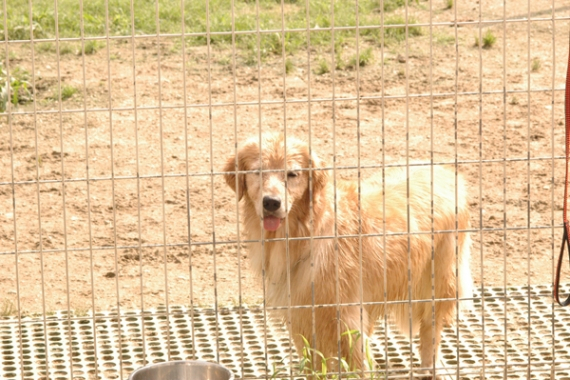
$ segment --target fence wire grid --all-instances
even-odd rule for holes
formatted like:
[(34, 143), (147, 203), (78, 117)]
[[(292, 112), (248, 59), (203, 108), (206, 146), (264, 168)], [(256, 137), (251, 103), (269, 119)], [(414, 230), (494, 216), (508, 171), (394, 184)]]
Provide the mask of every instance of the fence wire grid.
[[(352, 179), (358, 188), (364, 179), (385, 169), (448, 166), (465, 179), (471, 227), (451, 233), (468, 232), (472, 238), (470, 267), (474, 282), (473, 307), (443, 332), (437, 371), (445, 379), (570, 379), (570, 311), (555, 305), (551, 296), (555, 257), (562, 234), (561, 210), (564, 179), (564, 88), (569, 32), (569, 6), (562, 1), (404, 0), (2, 0), (0, 23), (3, 31), (0, 90), (0, 379), (124, 379), (141, 366), (172, 360), (208, 360), (226, 365), (239, 379), (303, 378), (289, 325), (274, 317), (277, 308), (267, 304), (264, 282), (252, 275), (250, 253), (238, 197), (224, 181), (224, 167), (250, 137), (261, 138), (274, 131), (304, 139), (330, 172), (331, 183)], [(420, 379), (417, 340), (401, 334), (388, 318), (379, 318), (370, 337), (370, 354), (376, 367), (366, 377)], [(333, 374), (328, 377), (356, 377), (360, 374)], [(288, 246), (296, 237), (285, 237)]]

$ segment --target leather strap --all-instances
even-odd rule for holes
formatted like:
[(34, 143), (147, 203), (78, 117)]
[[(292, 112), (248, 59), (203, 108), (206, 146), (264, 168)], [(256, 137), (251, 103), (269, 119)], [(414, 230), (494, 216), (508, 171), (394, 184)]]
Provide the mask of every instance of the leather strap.
[(568, 220), (567, 207), (568, 196), (569, 178), (570, 145), (570, 49), (569, 49), (567, 73), (566, 77), (565, 98), (565, 113), (566, 133), (565, 156), (566, 157), (564, 190), (563, 211), (564, 232), (554, 280), (553, 291), (553, 295), (556, 301), (562, 306), (566, 306), (570, 304), (570, 295), (568, 295), (564, 301), (560, 300), (559, 292), (560, 276), (565, 249), (568, 249), (569, 261), (570, 263), (570, 244), (569, 240), (570, 232), (570, 225)]

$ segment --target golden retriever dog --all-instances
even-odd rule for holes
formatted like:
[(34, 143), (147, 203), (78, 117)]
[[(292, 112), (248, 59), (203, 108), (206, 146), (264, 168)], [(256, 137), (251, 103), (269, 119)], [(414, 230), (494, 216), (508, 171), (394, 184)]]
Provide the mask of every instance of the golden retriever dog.
[(230, 157), (224, 169), (225, 180), (241, 200), (244, 232), (250, 243), (251, 266), (265, 281), (266, 305), (282, 308), (296, 346), (301, 354), (304, 347), (303, 337), (327, 358), (343, 358), (350, 361), (352, 368), (363, 368), (364, 359), (363, 344), (354, 342), (354, 338), (343, 332), (356, 330), (371, 336), (376, 319), (389, 314), (404, 333), (419, 335), (419, 351), (422, 366), (428, 379), (432, 377), (443, 327), (454, 322), (458, 302), (468, 303), (473, 294), (469, 263), (470, 248), (468, 208), (461, 178), (454, 171), (437, 166), (432, 168), (388, 169), (358, 183), (354, 181), (333, 180), (325, 163), (310, 151), (307, 143), (293, 138), (284, 139), (280, 134), (264, 135), (260, 145), (258, 137), (248, 140), (234, 157)]

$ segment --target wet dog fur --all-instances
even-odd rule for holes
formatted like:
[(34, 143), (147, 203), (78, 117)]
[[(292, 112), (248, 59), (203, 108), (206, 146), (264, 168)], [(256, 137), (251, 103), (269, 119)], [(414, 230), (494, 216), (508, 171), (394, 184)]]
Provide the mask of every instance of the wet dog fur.
[[(419, 333), (419, 350), (422, 366), (428, 373), (436, 361), (443, 327), (455, 321), (457, 303), (469, 307), (469, 301), (459, 299), (472, 297), (472, 282), (469, 265), (470, 239), (465, 230), (469, 229), (469, 217), (463, 182), (454, 170), (440, 166), (417, 168), (380, 170), (370, 178), (358, 182), (336, 179), (336, 188), (326, 164), (314, 153), (310, 153), (308, 143), (289, 137), (286, 142), (280, 133), (263, 136), (260, 147), (259, 137), (248, 140), (239, 150), (237, 155), (229, 158), (224, 169), (226, 181), (241, 201), (244, 233), (249, 241), (251, 268), (265, 280), (266, 302), (268, 306), (293, 307), (281, 314), (288, 321), (297, 349), (302, 353), (304, 336), (326, 357), (345, 357), (354, 368), (361, 368), (364, 361), (363, 345), (351, 343), (345, 331), (355, 329), (371, 336), (376, 320), (389, 314), (402, 332), (414, 336)], [(298, 308), (312, 305), (330, 305), (325, 306)]]

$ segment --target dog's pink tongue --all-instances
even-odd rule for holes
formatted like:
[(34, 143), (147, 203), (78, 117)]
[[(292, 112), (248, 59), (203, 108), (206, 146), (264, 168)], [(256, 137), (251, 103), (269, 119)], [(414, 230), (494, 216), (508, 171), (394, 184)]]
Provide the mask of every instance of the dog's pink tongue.
[(264, 228), (265, 230), (272, 231), (276, 231), (279, 227), (281, 223), (281, 219), (274, 216), (265, 216), (263, 220)]

